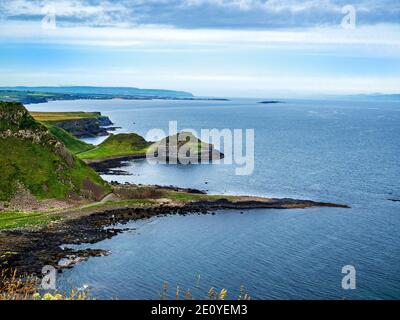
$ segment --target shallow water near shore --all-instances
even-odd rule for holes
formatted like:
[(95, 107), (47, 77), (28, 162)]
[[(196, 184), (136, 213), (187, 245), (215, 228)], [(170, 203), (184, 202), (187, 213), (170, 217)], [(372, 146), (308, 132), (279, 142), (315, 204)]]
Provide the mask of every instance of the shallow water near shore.
[[(158, 299), (164, 281), (169, 282), (171, 299), (178, 284), (182, 291), (191, 288), (195, 298), (205, 298), (209, 287), (229, 289), (229, 298), (237, 297), (242, 284), (254, 299), (299, 299), (303, 298), (320, 299), (400, 299), (400, 203), (390, 200), (400, 200), (398, 181), (400, 177), (400, 104), (395, 102), (357, 101), (323, 101), (289, 100), (284, 104), (264, 105), (250, 99), (235, 99), (227, 102), (203, 101), (62, 101), (27, 106), (29, 110), (46, 111), (100, 111), (123, 129), (118, 132), (134, 132), (144, 135), (152, 128), (160, 128), (167, 131), (169, 120), (177, 120), (179, 129), (224, 128), (254, 128), (256, 137), (254, 174), (250, 176), (235, 176), (235, 165), (208, 165), (190, 166), (168, 165), (152, 166), (144, 161), (131, 161), (121, 169), (132, 174), (128, 176), (103, 176), (110, 181), (159, 184), (205, 189), (212, 193), (239, 194), (299, 198), (347, 204), (352, 209), (320, 208), (297, 210), (249, 210), (242, 213), (228, 210), (212, 215), (168, 216), (133, 222), (123, 226), (131, 230), (112, 238), (90, 246), (112, 251), (108, 257), (92, 258), (59, 275), (57, 288), (64, 290), (89, 286), (93, 296), (100, 298)], [(349, 291), (341, 289), (342, 269), (346, 265), (353, 265), (357, 271), (357, 289)], [(88, 139), (96, 144), (103, 138)]]

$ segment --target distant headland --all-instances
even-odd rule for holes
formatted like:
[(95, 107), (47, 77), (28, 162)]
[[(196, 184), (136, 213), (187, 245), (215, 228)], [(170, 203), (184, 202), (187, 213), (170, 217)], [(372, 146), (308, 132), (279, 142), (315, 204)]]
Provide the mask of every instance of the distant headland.
[(25, 104), (30, 104), (45, 103), (50, 101), (65, 100), (109, 100), (113, 99), (130, 100), (152, 100), (156, 99), (173, 100), (195, 100), (218, 101), (228, 101), (228, 99), (218, 98), (211, 98), (195, 97), (191, 92), (169, 90), (155, 89), (143, 89), (131, 87), (103, 87), (81, 86), (51, 87), (30, 87), (19, 86), (15, 87), (0, 87), (0, 101), (11, 102), (19, 102)]

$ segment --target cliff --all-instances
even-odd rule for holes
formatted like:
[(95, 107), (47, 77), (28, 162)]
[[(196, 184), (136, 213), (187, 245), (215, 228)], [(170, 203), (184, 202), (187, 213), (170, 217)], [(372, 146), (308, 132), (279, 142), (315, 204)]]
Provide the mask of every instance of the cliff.
[(99, 199), (109, 192), (110, 188), (100, 177), (96, 172), (70, 152), (68, 148), (59, 140), (42, 124), (32, 117), (22, 104), (0, 102), (0, 201), (3, 206), (14, 200), (21, 201), (21, 196), (29, 196), (39, 200), (50, 199)]
[(37, 120), (46, 124), (49, 124), (60, 128), (79, 138), (85, 137), (102, 136), (108, 136), (108, 131), (105, 127), (113, 124), (109, 118), (100, 114), (99, 112), (32, 112), (31, 115)]

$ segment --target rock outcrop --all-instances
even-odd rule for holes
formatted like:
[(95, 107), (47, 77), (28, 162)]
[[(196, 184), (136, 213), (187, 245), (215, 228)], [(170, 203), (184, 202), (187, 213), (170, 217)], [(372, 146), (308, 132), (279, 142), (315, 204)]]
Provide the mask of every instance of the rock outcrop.
[(101, 116), (99, 112), (99, 117), (95, 118), (87, 118), (72, 120), (66, 120), (54, 122), (52, 124), (68, 132), (78, 138), (98, 136), (105, 136), (110, 135), (105, 127), (113, 125), (113, 124), (109, 118), (105, 116)]

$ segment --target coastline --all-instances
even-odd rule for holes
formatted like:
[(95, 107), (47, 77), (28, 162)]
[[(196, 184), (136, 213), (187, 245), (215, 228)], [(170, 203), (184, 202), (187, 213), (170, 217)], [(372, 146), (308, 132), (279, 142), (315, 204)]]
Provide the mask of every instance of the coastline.
[[(146, 185), (135, 185), (113, 183), (107, 184), (109, 190), (96, 200), (63, 199), (56, 210), (50, 205), (42, 210), (44, 217), (49, 218), (44, 224), (36, 224), (31, 221), (19, 228), (9, 229), (0, 227), (0, 265), (16, 271), (20, 274), (39, 275), (43, 266), (52, 265), (60, 271), (95, 256), (103, 256), (110, 253), (100, 249), (74, 250), (67, 245), (93, 244), (113, 237), (125, 231), (124, 227), (116, 227), (116, 224), (124, 224), (130, 221), (168, 215), (213, 214), (217, 211), (228, 209), (242, 211), (256, 209), (301, 209), (319, 207), (350, 208), (345, 205), (286, 198), (282, 199), (247, 196), (213, 195), (200, 190)], [(136, 134), (127, 134), (123, 135), (112, 135), (108, 141), (116, 140), (119, 149), (99, 155), (103, 157), (91, 159), (80, 158), (101, 174), (102, 169), (111, 171), (115, 167), (121, 167), (121, 162), (129, 160), (147, 158), (141, 148), (129, 148), (125, 150), (138, 153), (123, 155), (115, 155), (121, 152), (121, 142), (127, 142), (130, 147), (134, 141), (135, 145), (146, 146), (151, 144)], [(88, 146), (75, 144), (83, 142), (71, 136), (53, 128), (54, 138), (59, 137), (72, 151), (72, 146), (76, 147), (75, 155), (82, 155), (99, 150), (97, 146), (87, 151), (78, 152)], [(198, 153), (196, 158), (206, 157), (206, 159), (223, 158), (224, 154), (209, 145)], [(67, 113), (42, 113), (41, 117), (59, 117), (72, 116)], [(89, 117), (90, 123), (99, 121), (99, 117), (108, 122), (112, 121), (108, 118), (102, 117), (100, 113), (94, 113), (94, 117)], [(32, 207), (24, 211), (29, 221), (29, 214), (36, 215), (38, 210)], [(75, 124), (87, 124), (87, 115), (83, 115), (83, 120), (72, 119)], [(168, 149), (160, 153), (168, 162), (169, 156)], [(28, 112), (20, 106), (27, 116)], [(197, 149), (199, 143), (204, 144), (199, 140), (196, 145)], [(45, 122), (49, 118), (39, 120)], [(64, 119), (68, 123), (71, 119)]]
[[(8, 102), (20, 102), (26, 105), (31, 104), (37, 104), (46, 103), (54, 101), (94, 100), (170, 100), (193, 101), (229, 101), (229, 99), (212, 97), (197, 97), (190, 93), (177, 91), (166, 90), (150, 90), (146, 89), (128, 88), (124, 88), (124, 90), (118, 90), (111, 92), (113, 88), (101, 87), (28, 87), (0, 87), (0, 98)], [(104, 90), (109, 92), (104, 94)]]
[[(316, 202), (308, 200), (286, 199), (278, 199), (244, 196), (224, 196), (208, 195), (204, 191), (193, 189), (183, 189), (176, 187), (144, 186), (138, 188), (147, 188), (144, 192), (149, 192), (159, 195), (152, 198), (124, 199), (114, 193), (109, 195), (99, 203), (52, 213), (52, 215), (61, 217), (61, 220), (41, 226), (0, 232), (0, 260), (0, 265), (7, 265), (7, 268), (16, 269), (21, 274), (28, 274), (39, 275), (44, 265), (52, 265), (60, 271), (66, 268), (72, 268), (75, 264), (86, 260), (90, 257), (108, 255), (107, 251), (90, 249), (76, 250), (63, 246), (70, 245), (77, 245), (85, 243), (93, 244), (114, 237), (126, 230), (115, 225), (137, 220), (166, 215), (213, 214), (217, 211), (227, 209), (234, 209), (243, 211), (251, 209), (301, 209), (319, 207), (349, 208), (348, 206), (331, 203)], [(129, 193), (131, 187), (137, 190), (138, 186), (121, 185), (119, 193)], [(104, 201), (111, 198), (117, 201)], [(6, 251), (11, 254), (5, 255)]]

